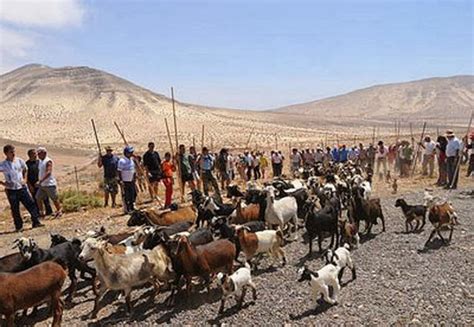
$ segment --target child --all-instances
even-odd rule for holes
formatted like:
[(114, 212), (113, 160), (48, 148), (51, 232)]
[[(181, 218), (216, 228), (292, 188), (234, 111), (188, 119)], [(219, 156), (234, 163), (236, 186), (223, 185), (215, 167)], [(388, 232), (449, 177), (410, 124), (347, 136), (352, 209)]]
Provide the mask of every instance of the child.
[(171, 155), (168, 151), (165, 154), (165, 159), (162, 163), (162, 167), (163, 177), (162, 181), (166, 189), (165, 192), (165, 206), (166, 208), (170, 206), (171, 205), (173, 189), (173, 172), (176, 171), (176, 167), (172, 161), (171, 160)]

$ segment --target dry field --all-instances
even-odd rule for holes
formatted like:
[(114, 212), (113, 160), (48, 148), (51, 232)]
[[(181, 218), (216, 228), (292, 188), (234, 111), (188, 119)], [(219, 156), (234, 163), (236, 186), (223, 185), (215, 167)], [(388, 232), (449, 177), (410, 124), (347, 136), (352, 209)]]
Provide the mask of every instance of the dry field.
[[(339, 304), (335, 306), (320, 304), (316, 311), (310, 307), (310, 287), (305, 283), (298, 283), (296, 271), (303, 263), (316, 270), (324, 265), (316, 254), (306, 258), (307, 248), (303, 229), (299, 230), (300, 237), (298, 241), (287, 244), (285, 248), (289, 262), (286, 267), (272, 266), (266, 258), (254, 274), (258, 290), (258, 298), (256, 302), (247, 301), (241, 312), (235, 309), (231, 299), (223, 316), (217, 317), (220, 292), (215, 283), (209, 295), (202, 289), (196, 289), (189, 300), (182, 292), (175, 307), (169, 308), (163, 303), (169, 292), (161, 294), (153, 301), (149, 299), (151, 288), (140, 289), (133, 292), (135, 313), (130, 317), (125, 316), (123, 299), (118, 300), (113, 292), (104, 298), (106, 304), (96, 320), (87, 320), (85, 316), (93, 307), (93, 294), (88, 283), (82, 281), (72, 307), (64, 311), (63, 326), (154, 325), (159, 323), (200, 325), (219, 324), (230, 324), (251, 326), (291, 324), (298, 325), (352, 324), (387, 325), (420, 325), (445, 324), (470, 325), (474, 323), (473, 253), (474, 225), (471, 214), (474, 209), (474, 199), (457, 191), (447, 193), (437, 189), (436, 194), (449, 197), (458, 212), (461, 224), (455, 230), (452, 243), (445, 247), (436, 239), (428, 249), (422, 250), (431, 228), (429, 222), (421, 233), (404, 234), (404, 222), (401, 211), (393, 206), (396, 198), (403, 196), (410, 203), (421, 203), (423, 189), (432, 185), (434, 180), (418, 177), (410, 180), (400, 180), (399, 194), (392, 195), (389, 186), (376, 180), (373, 195), (381, 197), (386, 219), (387, 232), (381, 233), (381, 226), (375, 226), (373, 237), (363, 238), (360, 248), (354, 251), (354, 259), (357, 266), (357, 279), (350, 282), (350, 272), (345, 275)], [(23, 236), (35, 238), (42, 247), (49, 247), (49, 232), (58, 232), (70, 238), (81, 232), (103, 225), (112, 232), (126, 228), (127, 217), (120, 214), (120, 209), (105, 209), (101, 208), (66, 215), (59, 220), (47, 220), (45, 228), (24, 231)], [(80, 188), (96, 192), (100, 173), (87, 153), (52, 149), (51, 154), (57, 161), (61, 188), (75, 187), (74, 176), (70, 174), (72, 165), (80, 167)], [(12, 222), (7, 210), (0, 219), (0, 256), (11, 252), (11, 244), (18, 234), (12, 232)], [(20, 321), (26, 325), (48, 326), (51, 322), (44, 306), (36, 318), (28, 318)], [(460, 183), (462, 190), (473, 190), (474, 182), (463, 178)], [(18, 152), (22, 154), (28, 145), (19, 145)]]

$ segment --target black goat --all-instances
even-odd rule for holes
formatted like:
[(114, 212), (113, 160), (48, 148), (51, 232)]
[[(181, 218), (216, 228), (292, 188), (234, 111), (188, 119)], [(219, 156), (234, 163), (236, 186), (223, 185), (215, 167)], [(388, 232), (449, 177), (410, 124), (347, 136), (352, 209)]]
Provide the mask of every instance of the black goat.
[(324, 208), (316, 212), (315, 209), (315, 204), (312, 202), (306, 202), (307, 212), (305, 222), (305, 226), (309, 241), (309, 250), (308, 255), (311, 255), (312, 251), (312, 244), (314, 239), (318, 236), (318, 240), (319, 252), (322, 253), (322, 241), (325, 233), (331, 233), (331, 242), (329, 246), (331, 249), (334, 244), (334, 236), (336, 239), (336, 249), (339, 244), (338, 212), (329, 202), (328, 202)]
[[(395, 201), (395, 207), (400, 207), (406, 219), (405, 226), (406, 224), (406, 231), (408, 234), (410, 226), (410, 231), (414, 231), (418, 230), (421, 221), (420, 231), (422, 230), (425, 224), (426, 220), (427, 207), (423, 205), (408, 205), (404, 199), (400, 198)], [(412, 220), (416, 220), (416, 225), (413, 230)]]
[(143, 242), (143, 249), (151, 249), (160, 244), (166, 241), (171, 236), (178, 233), (188, 231), (193, 224), (190, 222), (180, 222), (164, 227), (159, 227), (145, 238)]

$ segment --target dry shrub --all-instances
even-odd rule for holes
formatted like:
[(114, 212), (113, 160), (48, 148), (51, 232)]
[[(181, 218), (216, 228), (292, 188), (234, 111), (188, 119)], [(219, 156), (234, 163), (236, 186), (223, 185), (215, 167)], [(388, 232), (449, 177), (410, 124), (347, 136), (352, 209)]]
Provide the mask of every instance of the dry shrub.
[(64, 212), (75, 212), (79, 211), (83, 209), (87, 209), (101, 207), (102, 203), (102, 199), (95, 194), (91, 194), (84, 191), (78, 191), (73, 189), (69, 189), (64, 191), (60, 192), (59, 197), (63, 207)]

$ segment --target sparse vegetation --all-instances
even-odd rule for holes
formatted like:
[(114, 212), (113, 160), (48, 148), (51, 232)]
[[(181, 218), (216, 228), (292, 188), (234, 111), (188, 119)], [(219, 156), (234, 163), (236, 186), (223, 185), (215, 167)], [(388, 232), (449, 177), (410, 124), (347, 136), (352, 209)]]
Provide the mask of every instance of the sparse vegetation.
[(88, 193), (84, 191), (79, 191), (71, 189), (67, 190), (62, 192), (61, 191), (59, 196), (60, 200), (63, 205), (64, 212), (76, 212), (82, 209), (95, 208), (102, 206), (101, 198), (94, 194)]

